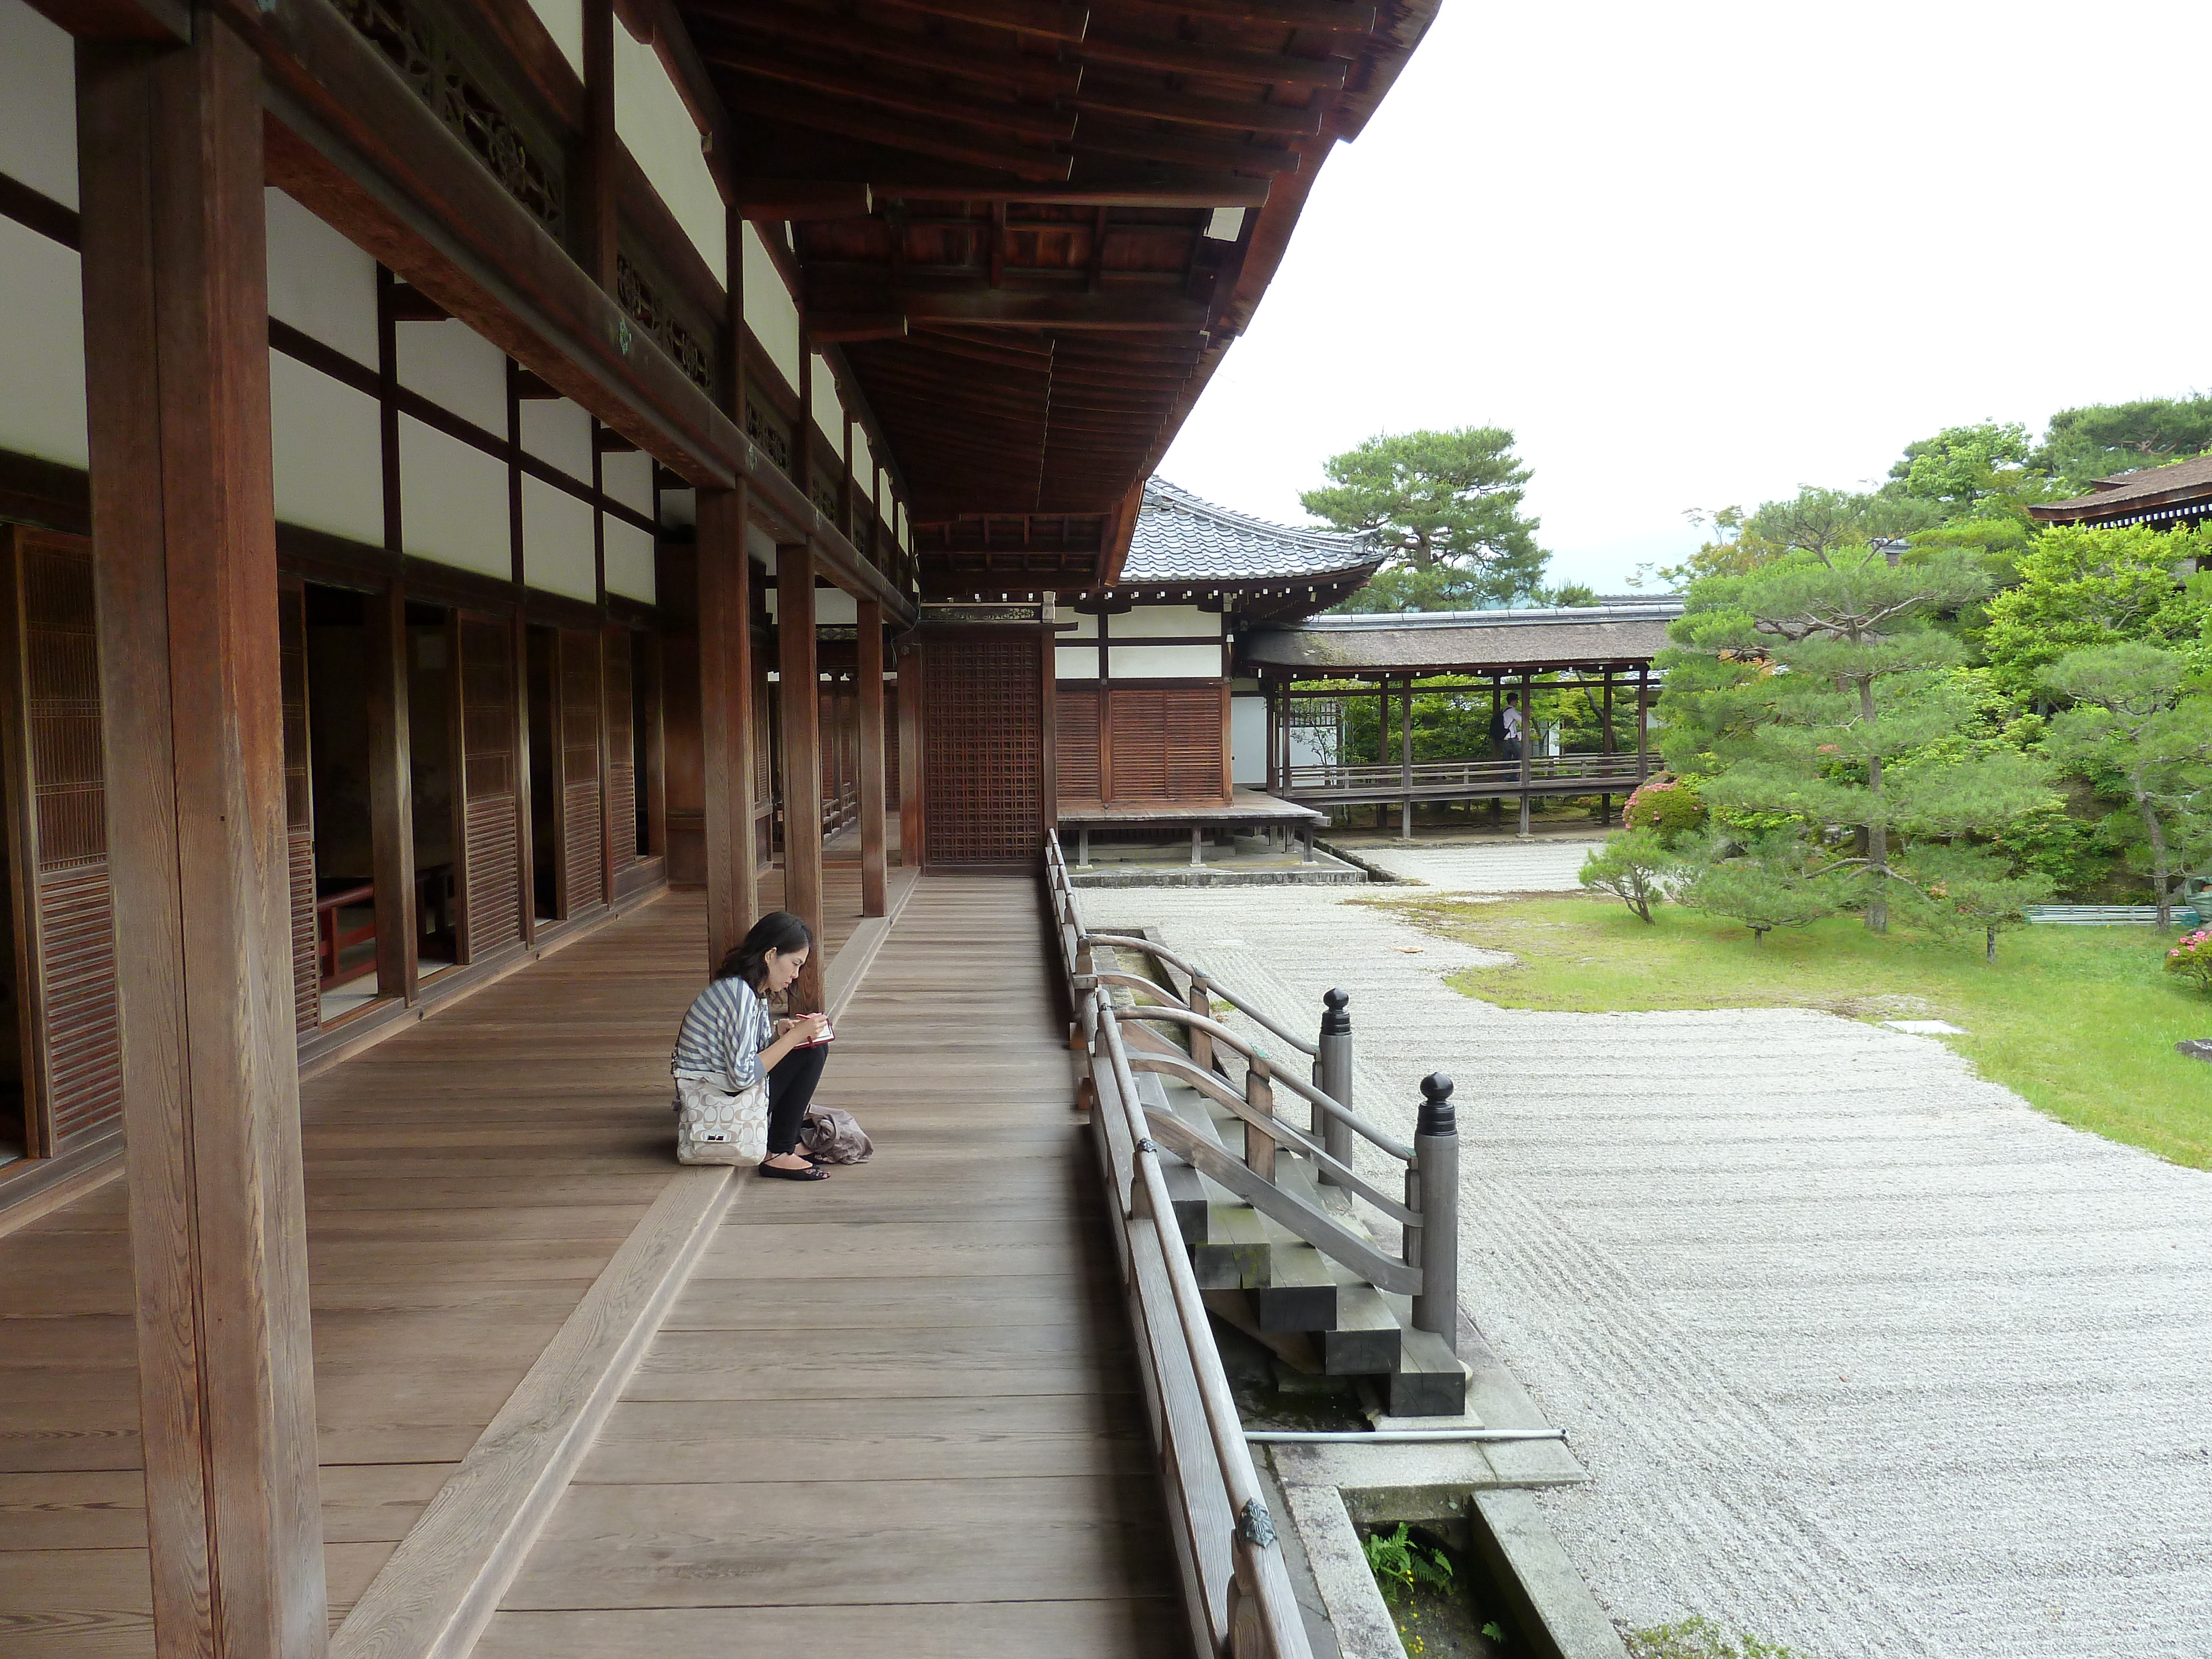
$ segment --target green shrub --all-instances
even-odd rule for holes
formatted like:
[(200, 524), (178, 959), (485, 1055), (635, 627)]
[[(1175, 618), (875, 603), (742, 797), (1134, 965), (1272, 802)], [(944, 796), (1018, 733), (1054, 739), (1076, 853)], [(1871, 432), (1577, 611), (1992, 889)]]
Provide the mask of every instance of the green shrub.
[(1707, 810), (1700, 795), (1686, 782), (1668, 773), (1659, 773), (1646, 781), (1631, 795), (1623, 808), (1623, 824), (1629, 830), (1650, 830), (1662, 846), (1672, 847), (1678, 836), (1700, 829), (1706, 820)]
[(1583, 887), (1618, 897), (1645, 923), (1652, 922), (1650, 906), (1664, 902), (1660, 879), (1673, 870), (1678, 860), (1650, 830), (1632, 829), (1610, 839), (1589, 854), (1577, 877)]
[(1455, 1573), (1450, 1561), (1443, 1551), (1410, 1536), (1408, 1524), (1401, 1522), (1392, 1534), (1372, 1534), (1363, 1539), (1363, 1549), (1371, 1570), (1387, 1601), (1395, 1602), (1402, 1595), (1409, 1595), (1418, 1584), (1444, 1591), (1451, 1587)]
[(2212, 992), (2212, 927), (2200, 928), (2182, 937), (2173, 946), (2168, 949), (2165, 965), (2167, 971), (2203, 990)]

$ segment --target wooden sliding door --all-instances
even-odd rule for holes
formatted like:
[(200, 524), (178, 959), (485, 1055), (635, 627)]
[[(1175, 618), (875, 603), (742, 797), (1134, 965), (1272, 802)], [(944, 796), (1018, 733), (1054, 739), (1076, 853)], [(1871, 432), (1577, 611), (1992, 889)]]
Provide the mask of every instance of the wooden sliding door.
[(305, 583), (296, 576), (280, 576), (278, 586), (280, 678), (285, 788), (291, 954), (295, 1030), (302, 1034), (315, 1030), (320, 1024), (321, 974), (318, 941), (318, 893), (313, 800)]
[(519, 703), (514, 629), (509, 617), (461, 611), (452, 623), (459, 666), (459, 951), (462, 962), (480, 962), (521, 941), (526, 873), (523, 867)]
[(1018, 625), (952, 629), (929, 637), (923, 646), (927, 694), (921, 705), (923, 818), (927, 863), (933, 866), (1027, 866), (1039, 857), (1043, 829), (1056, 815), (1054, 712), (1048, 652), (1038, 629)]
[(4, 761), (17, 1060), (21, 1079), (27, 1151), (49, 1157), (118, 1127), (122, 1097), (119, 1012), (106, 832), (104, 739), (93, 561), (89, 542), (73, 537), (0, 526), (7, 582), (0, 623), (8, 635), (0, 661), (4, 667)]
[(634, 635), (629, 627), (611, 623), (604, 632), (605, 726), (607, 747), (606, 781), (611, 875), (635, 865), (639, 859), (636, 748), (636, 696)]
[(557, 631), (556, 672), (559, 830), (561, 842), (559, 903), (564, 919), (605, 902), (605, 853), (601, 769), (602, 708), (601, 640), (599, 631), (562, 628)]

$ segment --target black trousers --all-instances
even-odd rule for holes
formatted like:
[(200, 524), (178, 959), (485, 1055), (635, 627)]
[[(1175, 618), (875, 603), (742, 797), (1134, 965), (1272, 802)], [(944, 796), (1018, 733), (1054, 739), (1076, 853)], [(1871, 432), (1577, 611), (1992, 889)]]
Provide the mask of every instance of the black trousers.
[(793, 1152), (805, 1109), (810, 1104), (827, 1058), (827, 1044), (796, 1048), (769, 1071), (769, 1108), (767, 1147), (770, 1156)]

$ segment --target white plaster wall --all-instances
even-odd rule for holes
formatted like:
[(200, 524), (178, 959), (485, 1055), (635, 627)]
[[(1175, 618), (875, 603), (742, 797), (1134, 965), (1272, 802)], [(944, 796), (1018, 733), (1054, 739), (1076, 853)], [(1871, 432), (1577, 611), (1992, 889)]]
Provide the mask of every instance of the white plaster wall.
[(1111, 646), (1109, 653), (1109, 677), (1115, 681), (1152, 678), (1218, 678), (1223, 673), (1222, 650), (1218, 644), (1197, 644), (1187, 646)]
[(605, 585), (609, 592), (647, 603), (655, 601), (654, 538), (610, 515), (604, 523)]
[(616, 131), (720, 283), (728, 286), (725, 206), (703, 155), (700, 131), (654, 48), (637, 41), (619, 21), (614, 31)]
[(901, 501), (895, 504), (894, 527), (897, 541), (902, 550), (910, 551), (910, 532), (904, 503)]
[(587, 504), (544, 481), (525, 476), (523, 486), (525, 581), (532, 587), (591, 602), (597, 602), (597, 571), (593, 533), (594, 512)]
[(522, 446), (530, 453), (550, 464), (587, 487), (592, 480), (592, 422), (588, 412), (568, 400), (527, 399), (520, 404)]
[[(759, 525), (749, 522), (747, 526), (747, 550), (755, 561), (771, 571), (775, 568), (777, 556), (775, 538)], [(771, 592), (768, 596), (772, 605), (774, 596)]]
[(1109, 635), (1160, 636), (1218, 639), (1222, 633), (1222, 614), (1205, 611), (1191, 605), (1139, 605), (1126, 614), (1116, 614), (1112, 618)]
[(1266, 699), (1261, 696), (1232, 696), (1231, 699), (1231, 738), (1232, 755), (1232, 781), (1238, 786), (1264, 787), (1267, 776), (1267, 734)]
[(500, 438), (507, 436), (506, 358), (503, 351), (456, 319), (432, 323), (403, 322), (397, 328), (397, 367), (400, 383)]
[(811, 362), (811, 396), (814, 421), (834, 450), (842, 458), (844, 447), (844, 415), (835, 378), (826, 360), (820, 354), (814, 354)]
[(6, 219), (0, 219), (0, 448), (81, 468), (88, 465), (80, 262), (75, 252)]
[(20, 0), (0, 0), (0, 172), (71, 208), (78, 207), (73, 42), (67, 33)]
[(608, 496), (650, 518), (653, 511), (651, 457), (641, 453), (610, 453), (601, 457), (602, 487)]
[(768, 356), (794, 391), (799, 384), (800, 341), (798, 310), (776, 265), (753, 225), (749, 222), (743, 228), (743, 273), (745, 320)]
[(289, 357), (270, 352), (271, 435), (276, 519), (283, 521), (380, 547), (384, 544), (381, 443), (377, 400)]
[(664, 489), (660, 494), (660, 524), (669, 526), (690, 526), (696, 524), (696, 490), (690, 489)]
[(378, 363), (375, 260), (282, 191), (270, 187), (265, 191), (267, 234), (270, 314), (372, 370)]
[(584, 72), (582, 0), (531, 0), (531, 6), (580, 81)]
[(451, 565), (507, 580), (512, 574), (507, 468), (495, 459), (404, 415), (399, 417), (403, 535), (407, 552)]
[(853, 428), (854, 476), (862, 493), (872, 498), (875, 477), (875, 463), (864, 427), (856, 421)]
[(1099, 631), (1099, 618), (1095, 615), (1066, 611), (1058, 617), (1058, 622), (1074, 623), (1072, 632), (1060, 637), (1066, 639), (1091, 639), (1097, 637)]
[[(814, 596), (817, 626), (842, 625), (850, 627), (857, 622), (856, 602), (854, 596), (839, 588), (817, 586)], [(778, 592), (769, 589), (765, 595), (769, 614), (773, 620), (777, 614)]]
[(1060, 644), (1056, 647), (1056, 678), (1096, 680), (1098, 674), (1098, 653), (1096, 647)]

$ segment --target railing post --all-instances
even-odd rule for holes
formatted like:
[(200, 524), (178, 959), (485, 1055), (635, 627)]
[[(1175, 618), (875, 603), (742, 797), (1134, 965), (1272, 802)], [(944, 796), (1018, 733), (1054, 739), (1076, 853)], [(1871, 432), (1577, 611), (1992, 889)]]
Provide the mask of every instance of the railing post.
[(1458, 1305), (1456, 1289), (1459, 1197), (1459, 1143), (1456, 1133), (1452, 1079), (1434, 1073), (1421, 1082), (1422, 1097), (1415, 1139), (1416, 1161), (1411, 1181), (1421, 1219), (1418, 1257), (1422, 1276), (1420, 1291), (1413, 1298), (1412, 1313), (1413, 1327), (1438, 1334), (1455, 1354), (1457, 1348)]
[[(1352, 1109), (1352, 1042), (1347, 993), (1334, 988), (1324, 995), (1325, 1010), (1321, 1021), (1314, 1072), (1315, 1086), (1348, 1110)], [(1314, 1108), (1314, 1127), (1328, 1157), (1348, 1168), (1352, 1164), (1353, 1133), (1348, 1126)], [(1333, 1177), (1324, 1170), (1319, 1179), (1336, 1185)]]
[[(1202, 1070), (1212, 1071), (1214, 1067), (1212, 1040), (1212, 1034), (1194, 1026), (1188, 1030), (1192, 1060)], [(1210, 982), (1203, 975), (1194, 975), (1189, 988), (1188, 1006), (1193, 1013), (1207, 1019), (1215, 1018), (1209, 994)]]
[[(1244, 1129), (1246, 1168), (1271, 1184), (1274, 1181), (1277, 1141), (1273, 1136), (1248, 1121)], [(1246, 1103), (1255, 1113), (1273, 1118), (1273, 1098), (1269, 1063), (1255, 1053), (1249, 1061), (1246, 1083)]]

